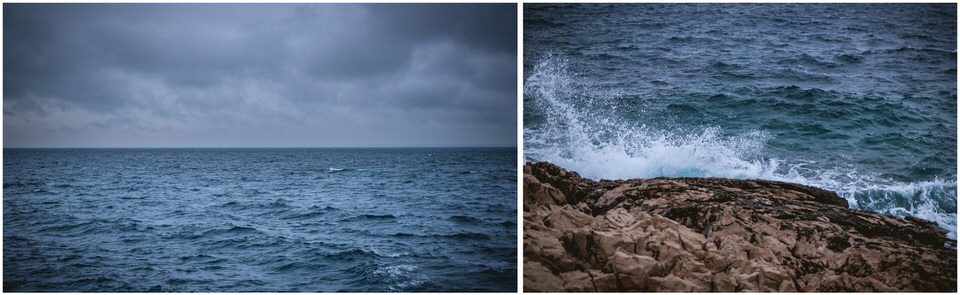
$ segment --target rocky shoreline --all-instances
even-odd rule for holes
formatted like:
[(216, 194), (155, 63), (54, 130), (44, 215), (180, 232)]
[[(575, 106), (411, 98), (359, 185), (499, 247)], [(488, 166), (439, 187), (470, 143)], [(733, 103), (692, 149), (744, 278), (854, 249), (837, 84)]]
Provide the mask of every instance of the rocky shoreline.
[(946, 238), (944, 231), (931, 222), (911, 217), (903, 218), (850, 209), (845, 199), (832, 192), (808, 186), (774, 181), (707, 178), (669, 178), (592, 181), (548, 162), (525, 164), (523, 184), (524, 226), (524, 290), (529, 291), (945, 291), (956, 292), (957, 242)]

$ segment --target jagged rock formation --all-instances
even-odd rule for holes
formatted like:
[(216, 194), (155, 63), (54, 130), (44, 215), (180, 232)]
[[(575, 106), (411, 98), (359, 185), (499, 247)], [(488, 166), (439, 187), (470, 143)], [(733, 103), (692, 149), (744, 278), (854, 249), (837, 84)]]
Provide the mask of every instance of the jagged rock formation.
[(846, 200), (829, 191), (795, 184), (772, 181), (705, 178), (670, 178), (592, 181), (548, 163), (528, 163), (524, 168), (524, 289), (528, 291), (901, 291), (956, 291), (956, 245), (933, 223), (914, 218), (898, 218), (875, 213), (849, 209)]

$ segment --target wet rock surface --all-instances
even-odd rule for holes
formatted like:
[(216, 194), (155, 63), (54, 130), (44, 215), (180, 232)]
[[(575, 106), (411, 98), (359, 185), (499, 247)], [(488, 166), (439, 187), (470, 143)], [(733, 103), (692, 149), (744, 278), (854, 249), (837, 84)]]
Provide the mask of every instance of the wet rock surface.
[(670, 178), (592, 181), (551, 163), (527, 163), (524, 168), (524, 290), (532, 291), (955, 291), (957, 258), (955, 242), (933, 223), (915, 218), (900, 218), (848, 208), (846, 200), (829, 191), (801, 185), (774, 181), (707, 178)]

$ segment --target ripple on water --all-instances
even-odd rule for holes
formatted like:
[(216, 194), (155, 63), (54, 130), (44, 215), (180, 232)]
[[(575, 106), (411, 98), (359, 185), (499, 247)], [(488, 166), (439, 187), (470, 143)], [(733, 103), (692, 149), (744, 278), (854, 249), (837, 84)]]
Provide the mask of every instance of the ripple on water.
[[(383, 291), (516, 290), (516, 177), (514, 149), (235, 149), (109, 150), (87, 149), (53, 151), (4, 149), (4, 291), (13, 291)], [(499, 261), (512, 267), (513, 272), (465, 279), (464, 275), (482, 270), (479, 261)], [(501, 253), (492, 253), (483, 249), (500, 249)]]

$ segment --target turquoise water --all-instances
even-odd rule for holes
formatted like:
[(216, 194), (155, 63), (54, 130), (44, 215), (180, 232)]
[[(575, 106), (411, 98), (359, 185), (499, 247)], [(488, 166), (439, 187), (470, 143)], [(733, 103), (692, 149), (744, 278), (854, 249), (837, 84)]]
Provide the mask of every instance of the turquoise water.
[(528, 4), (524, 6), (524, 147), (527, 160), (547, 160), (591, 178), (645, 178), (661, 176), (708, 176), (783, 180), (817, 186), (838, 192), (856, 208), (934, 220), (956, 237), (956, 157), (957, 141), (956, 4), (879, 4), (681, 5), (659, 4), (578, 5)]

